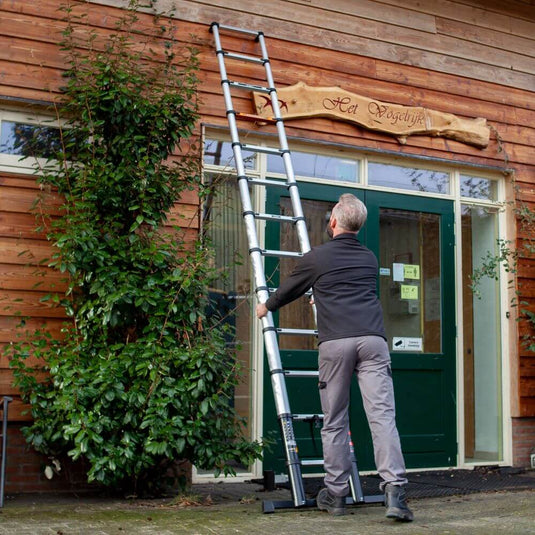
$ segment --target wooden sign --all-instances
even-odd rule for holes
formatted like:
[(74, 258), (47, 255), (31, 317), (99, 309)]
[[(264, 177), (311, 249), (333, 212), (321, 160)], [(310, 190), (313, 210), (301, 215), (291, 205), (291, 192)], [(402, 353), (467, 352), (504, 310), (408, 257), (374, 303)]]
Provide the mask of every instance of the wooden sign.
[[(412, 107), (382, 102), (349, 92), (338, 87), (311, 87), (302, 82), (277, 90), (281, 114), (284, 119), (292, 119), (317, 116), (321, 116), (355, 123), (366, 128), (395, 135), (401, 143), (406, 143), (406, 136), (415, 134), (445, 137), (482, 148), (489, 144), (490, 130), (484, 118), (464, 119), (448, 113), (444, 113), (421, 107)], [(260, 117), (270, 118), (273, 114), (271, 99), (269, 95), (253, 92), (253, 96), (256, 112)]]

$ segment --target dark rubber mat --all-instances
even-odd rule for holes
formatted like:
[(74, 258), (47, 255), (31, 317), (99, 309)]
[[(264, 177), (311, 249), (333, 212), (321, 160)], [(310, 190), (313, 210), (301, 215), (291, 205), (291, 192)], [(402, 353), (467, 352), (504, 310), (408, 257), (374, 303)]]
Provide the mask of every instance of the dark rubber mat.
[[(408, 477), (407, 493), (409, 497), (433, 497), (495, 491), (514, 490), (535, 490), (535, 471), (508, 467), (478, 467), (472, 470), (463, 470), (459, 469), (415, 472), (409, 472)], [(360, 480), (364, 495), (373, 495), (379, 493), (379, 486), (380, 480), (379, 476), (361, 476)], [(305, 490), (308, 496), (315, 496), (323, 484), (323, 480), (319, 478), (305, 478)]]

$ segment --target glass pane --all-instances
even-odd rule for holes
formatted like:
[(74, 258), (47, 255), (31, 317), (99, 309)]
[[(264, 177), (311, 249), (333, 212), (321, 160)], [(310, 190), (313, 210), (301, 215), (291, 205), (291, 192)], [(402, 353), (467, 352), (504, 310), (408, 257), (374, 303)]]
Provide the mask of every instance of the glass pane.
[(8, 121), (2, 121), (0, 131), (0, 153), (24, 156), (30, 156), (48, 158), (61, 149), (62, 146), (60, 129), (32, 124), (19, 123)]
[[(204, 146), (204, 163), (207, 164), (215, 165), (232, 168), (235, 167), (234, 156), (231, 143), (229, 142), (207, 139)], [(249, 151), (243, 150), (242, 154), (244, 161), (244, 165), (246, 169), (255, 169), (256, 153)]]
[(495, 181), (483, 178), (464, 175), (460, 175), (460, 188), (461, 196), (489, 200), (496, 200), (497, 181)]
[(392, 188), (423, 192), (428, 192), (446, 194), (450, 193), (450, 182), (448, 173), (441, 172), (424, 169), (412, 168), (380, 163), (369, 162), (368, 167), (368, 181), (370, 185), (382, 186)]
[[(303, 210), (307, 223), (310, 242), (312, 247), (328, 241), (329, 237), (326, 232), (326, 228), (330, 213), (336, 202), (328, 202), (303, 199), (302, 204)], [(286, 328), (315, 329), (315, 324), (312, 309), (308, 297), (305, 296), (280, 309), (279, 314), (279, 326)], [(279, 338), (280, 349), (314, 349), (316, 345), (316, 338), (308, 335), (284, 335)], [(286, 227), (281, 224), (280, 237), (280, 244), (281, 250), (299, 251), (297, 232), (288, 232)], [(294, 268), (296, 260), (289, 258), (280, 258), (280, 281), (285, 280)], [(293, 216), (290, 199), (281, 197), (281, 214)]]
[(480, 267), (488, 252), (494, 253), (497, 248), (497, 214), (476, 207), (462, 206), (462, 262), (463, 284), (463, 346), (465, 441), (465, 457), (468, 462), (502, 461), (501, 390), (501, 367), (499, 311), (499, 282), (492, 278), (483, 278), (478, 285), (479, 298), (473, 294), (470, 287), (472, 273)]
[(380, 297), (384, 312), (385, 326), (391, 350), (396, 351), (435, 353), (441, 353), (441, 275), (440, 252), (440, 216), (435, 214), (380, 208)]
[[(356, 183), (359, 175), (359, 161), (333, 157), (316, 154), (292, 151), (292, 163), (295, 175), (299, 176)], [(282, 157), (274, 155), (268, 155), (267, 162), (267, 172), (285, 174), (284, 163)]]
[[(252, 430), (252, 366), (251, 362), (252, 352), (250, 333), (251, 329), (250, 298), (251, 292), (251, 276), (246, 233), (242, 218), (242, 211), (237, 182), (233, 175), (221, 174), (205, 175), (205, 181), (214, 185), (213, 194), (207, 197), (204, 208), (204, 229), (215, 250), (215, 265), (222, 275), (211, 290), (212, 303), (217, 314), (234, 329), (235, 337), (229, 341), (236, 344), (236, 354), (241, 366), (241, 379), (235, 390), (233, 403), (239, 415), (245, 418), (248, 423), (248, 430)], [(248, 467), (234, 467), (239, 471), (244, 471)]]

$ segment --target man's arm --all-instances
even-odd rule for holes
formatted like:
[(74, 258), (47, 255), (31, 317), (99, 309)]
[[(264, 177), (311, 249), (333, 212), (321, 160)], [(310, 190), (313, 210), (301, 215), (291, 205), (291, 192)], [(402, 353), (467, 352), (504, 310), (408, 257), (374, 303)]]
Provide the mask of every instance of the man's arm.
[(256, 314), (259, 319), (265, 316), (268, 311), (275, 311), (306, 293), (312, 286), (316, 279), (316, 272), (313, 251), (308, 251), (299, 261), (289, 277), (284, 280), (276, 291), (269, 298), (265, 303), (258, 304), (256, 308)]

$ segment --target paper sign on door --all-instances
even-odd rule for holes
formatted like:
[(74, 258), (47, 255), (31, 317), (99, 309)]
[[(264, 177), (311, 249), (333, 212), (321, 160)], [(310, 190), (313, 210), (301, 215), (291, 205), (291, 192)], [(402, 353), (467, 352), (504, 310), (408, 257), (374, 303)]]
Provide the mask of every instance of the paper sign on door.
[(403, 268), (404, 272), (404, 279), (419, 280), (420, 278), (420, 266), (418, 265), (404, 264)]
[(419, 287), (415, 285), (406, 285), (402, 284), (401, 287), (401, 299), (414, 300), (418, 300), (419, 291), (418, 293), (418, 291)]
[(392, 351), (408, 351), (421, 352), (423, 349), (423, 342), (422, 338), (410, 337), (393, 337), (392, 344)]

